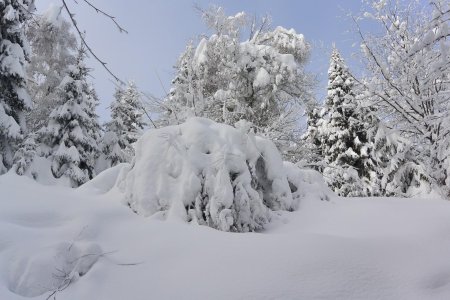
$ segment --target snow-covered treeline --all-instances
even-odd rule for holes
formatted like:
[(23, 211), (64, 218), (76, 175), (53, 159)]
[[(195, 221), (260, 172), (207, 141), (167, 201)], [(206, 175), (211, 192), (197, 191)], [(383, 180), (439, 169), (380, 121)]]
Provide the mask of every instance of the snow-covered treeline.
[[(256, 140), (267, 139), (274, 143), (287, 165), (318, 170), (333, 191), (342, 196), (413, 196), (435, 190), (448, 197), (450, 188), (449, 170), (450, 116), (449, 94), (450, 82), (449, 6), (445, 1), (432, 0), (429, 7), (423, 8), (418, 2), (405, 6), (384, 1), (372, 3), (362, 16), (354, 18), (360, 40), (365, 71), (363, 78), (351, 72), (337, 48), (332, 51), (328, 73), (328, 91), (326, 99), (314, 99), (314, 75), (305, 70), (313, 47), (304, 36), (293, 29), (272, 26), (269, 17), (256, 21), (243, 12), (229, 17), (220, 6), (201, 10), (202, 19), (211, 33), (190, 41), (175, 66), (175, 74), (170, 91), (166, 97), (153, 103), (146, 103), (134, 82), (117, 86), (110, 109), (112, 119), (102, 126), (95, 111), (100, 100), (89, 78), (90, 69), (85, 65), (86, 50), (73, 33), (72, 25), (65, 20), (58, 7), (52, 7), (45, 13), (31, 18), (32, 1), (0, 1), (1, 24), (0, 71), (0, 174), (11, 170), (45, 183), (59, 182), (76, 188), (94, 178), (98, 173), (122, 163), (131, 163), (130, 176), (144, 165), (148, 165), (148, 180), (162, 176), (165, 171), (141, 160), (154, 145), (142, 146), (141, 136), (146, 129), (157, 132), (147, 124), (145, 118), (159, 130), (174, 125), (184, 128), (191, 117), (201, 117), (242, 130), (243, 125)], [(199, 189), (210, 190), (208, 199), (213, 197), (215, 186), (227, 185), (232, 199), (248, 197), (253, 217), (246, 217), (245, 226), (237, 223), (240, 208), (229, 206), (234, 221), (228, 224), (227, 217), (208, 217), (198, 212), (198, 207), (211, 204), (182, 199), (188, 216), (217, 228), (257, 230), (267, 217), (265, 213), (258, 214), (252, 205), (263, 205), (261, 209), (292, 209), (295, 205), (271, 205), (263, 194), (269, 189), (266, 181), (275, 176), (287, 176), (281, 167), (271, 166), (262, 182), (254, 173), (264, 152), (261, 148), (257, 155), (244, 158), (247, 182), (238, 184), (229, 165), (224, 173), (216, 166), (211, 170), (204, 166), (192, 172), (200, 182)], [(365, 33), (358, 25), (363, 18), (381, 26), (378, 35)], [(199, 155), (180, 155), (171, 168), (180, 169), (187, 159), (192, 166)], [(249, 149), (232, 143), (243, 140), (234, 138), (232, 142), (220, 142), (222, 148), (237, 149), (243, 154)], [(129, 203), (137, 212), (143, 202), (135, 200), (137, 194), (128, 191)], [(201, 143), (201, 136), (210, 135), (211, 126), (204, 126), (193, 139)], [(187, 151), (185, 145), (179, 149), (173, 146), (159, 150), (161, 157), (168, 151)], [(302, 133), (301, 122), (307, 117), (307, 131)], [(164, 134), (173, 143), (174, 132)], [(285, 196), (295, 192), (292, 183)], [(156, 210), (169, 210), (166, 204)], [(130, 186), (131, 178), (122, 180)], [(156, 137), (152, 143), (162, 143)], [(222, 149), (224, 156), (230, 151)]]
[(142, 114), (140, 94), (133, 82), (117, 89), (111, 109), (112, 120), (101, 128), (96, 111), (99, 101), (96, 91), (89, 79), (90, 69), (85, 65), (86, 49), (77, 39), (73, 32), (72, 24), (65, 20), (59, 7), (52, 6), (44, 13), (40, 15), (31, 14), (34, 8), (31, 2), (23, 1), (1, 1), (0, 6), (2, 21), (1, 49), (2, 73), (1, 113), (0, 175), (13, 168), (19, 175), (27, 175), (43, 183), (52, 183), (57, 182), (75, 187), (88, 181), (101, 171), (118, 163), (130, 161), (134, 153), (132, 145), (138, 138), (145, 124), (141, 119)]

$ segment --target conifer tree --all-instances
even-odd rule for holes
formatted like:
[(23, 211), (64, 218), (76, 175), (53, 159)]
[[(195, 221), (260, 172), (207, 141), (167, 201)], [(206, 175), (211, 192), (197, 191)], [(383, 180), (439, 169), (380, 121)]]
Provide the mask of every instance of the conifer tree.
[(80, 49), (77, 57), (76, 64), (69, 68), (69, 74), (64, 78), (59, 87), (59, 97), (57, 105), (50, 114), (48, 125), (39, 130), (39, 135), (43, 150), (52, 162), (52, 171), (55, 177), (67, 176), (71, 180), (72, 186), (78, 186), (82, 184), (95, 176), (95, 165), (94, 161), (98, 151), (96, 138), (99, 136), (97, 116), (92, 112), (96, 105), (96, 99), (93, 95), (92, 89), (87, 82), (88, 70), (84, 64), (85, 54), (83, 49)]
[(356, 196), (379, 195), (378, 182), (379, 175), (376, 162), (373, 156), (373, 144), (366, 133), (371, 126), (371, 110), (360, 104), (357, 98), (355, 83), (337, 49), (333, 49), (331, 57), (329, 70), (328, 93), (325, 105), (326, 112), (320, 132), (323, 155), (327, 166), (324, 170), (325, 178), (333, 190), (342, 196)]
[[(131, 145), (136, 142), (139, 137), (142, 133), (142, 131), (146, 125), (142, 118), (143, 114), (142, 104), (141, 100), (141, 96), (134, 82), (130, 81), (126, 87), (121, 94), (120, 100), (113, 113), (113, 118), (117, 118), (121, 120), (123, 124), (124, 128), (124, 132), (123, 133), (129, 145)], [(134, 153), (134, 150), (130, 152)]]
[(135, 143), (140, 135), (146, 124), (142, 120), (143, 111), (139, 92), (133, 82), (129, 82), (127, 87), (123, 90), (117, 88), (114, 96), (114, 100), (111, 106), (111, 121), (106, 124), (106, 132), (102, 140), (102, 153), (108, 165), (104, 167), (110, 167), (122, 162), (129, 162), (134, 155), (133, 143)]
[(24, 25), (30, 14), (29, 12), (33, 10), (33, 0), (2, 0), (0, 3), (0, 174), (4, 173), (12, 166), (14, 154), (26, 130), (25, 118), (24, 113), (31, 105), (30, 97), (26, 88), (26, 77), (25, 68), (29, 56), (27, 42), (24, 32)]

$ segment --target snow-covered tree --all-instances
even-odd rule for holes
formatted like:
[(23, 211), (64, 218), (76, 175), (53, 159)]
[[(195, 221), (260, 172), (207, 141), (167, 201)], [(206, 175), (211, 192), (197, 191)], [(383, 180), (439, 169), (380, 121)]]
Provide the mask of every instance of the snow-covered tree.
[(30, 94), (33, 102), (33, 108), (27, 115), (27, 122), (28, 128), (32, 131), (36, 131), (46, 124), (48, 116), (57, 104), (58, 98), (58, 93), (57, 89), (62, 80), (68, 72), (68, 67), (74, 64), (76, 59), (76, 46), (77, 42), (75, 36), (71, 31), (71, 24), (62, 18), (60, 7), (52, 6), (42, 15), (38, 15), (34, 17), (34, 21), (29, 23), (26, 33), (30, 43), (32, 52), (27, 70), (29, 81)]
[(24, 112), (31, 107), (30, 97), (26, 87), (26, 77), (25, 68), (29, 56), (28, 49), (28, 44), (24, 32), (24, 24), (29, 17), (30, 13), (33, 9), (33, 0), (1, 0), (0, 3), (0, 175), (12, 166), (14, 154), (26, 130), (25, 117)]
[(39, 139), (42, 143), (41, 147), (46, 155), (51, 159), (52, 163), (51, 167), (53, 174), (57, 179), (63, 176), (67, 176), (71, 181), (72, 186), (77, 186), (87, 181), (95, 176), (95, 159), (98, 153), (97, 142), (99, 127), (97, 117), (93, 111), (95, 108), (97, 99), (92, 89), (87, 82), (88, 70), (84, 64), (85, 55), (83, 49), (80, 49), (77, 57), (76, 64), (69, 68), (69, 73), (62, 81), (58, 89), (59, 98), (56, 106), (50, 114), (48, 124), (39, 130)]
[(134, 155), (134, 144), (141, 134), (146, 124), (142, 119), (143, 111), (140, 93), (133, 82), (129, 82), (127, 87), (123, 90), (119, 88), (116, 90), (113, 103), (111, 105), (111, 121), (105, 124), (106, 132), (103, 137), (101, 145), (103, 156), (107, 163), (106, 167), (110, 167), (122, 162), (129, 162)]
[(402, 137), (407, 138), (411, 144), (412, 156), (425, 166), (425, 170), (437, 185), (446, 186), (448, 193), (450, 181), (448, 175), (450, 150), (450, 102), (448, 96), (450, 89), (450, 44), (449, 40), (450, 10), (448, 1), (431, 0), (429, 6), (425, 6), (419, 1), (404, 2), (400, 1), (374, 1), (364, 15), (365, 19), (371, 20), (380, 28), (379, 35), (367, 34), (358, 27), (364, 57), (370, 76), (361, 82), (373, 96), (373, 104), (387, 116), (390, 126), (399, 131)]
[(20, 146), (16, 152), (14, 156), (15, 171), (19, 175), (24, 175), (30, 166), (37, 154), (37, 147), (35, 134), (31, 133), (27, 137)]
[(305, 144), (301, 147), (304, 149), (302, 156), (301, 164), (307, 167), (312, 168), (322, 173), (324, 165), (322, 145), (321, 132), (321, 127), (323, 123), (323, 116), (325, 112), (319, 105), (317, 105), (310, 110), (307, 115), (307, 126), (305, 134), (302, 137), (302, 142)]
[(341, 196), (362, 196), (379, 194), (378, 185), (379, 172), (376, 161), (373, 156), (373, 144), (369, 139), (367, 132), (372, 124), (372, 111), (361, 104), (357, 96), (355, 83), (337, 49), (333, 48), (328, 75), (328, 93), (325, 105), (324, 119), (319, 131), (320, 143), (326, 166), (323, 171), (326, 180), (332, 189)]
[(388, 128), (378, 120), (377, 124), (368, 130), (368, 134), (374, 145), (373, 150), (373, 155), (380, 170), (380, 175), (379, 188), (382, 195), (386, 196), (409, 197), (415, 196), (419, 194), (428, 194), (431, 190), (431, 178), (427, 174), (426, 169), (422, 163), (415, 156), (411, 144), (407, 139), (403, 138), (394, 130)]
[(141, 95), (136, 86), (134, 82), (130, 81), (123, 91), (120, 94), (120, 101), (115, 103), (112, 109), (112, 118), (120, 120), (124, 126), (122, 134), (130, 145), (134, 144), (142, 133), (142, 131), (147, 124), (143, 121), (143, 111), (142, 106)]
[(210, 29), (215, 32), (210, 36), (202, 38), (196, 48), (189, 44), (181, 56), (176, 67), (177, 73), (169, 96), (165, 102), (166, 113), (163, 120), (167, 124), (176, 124), (191, 116), (206, 117), (218, 122), (234, 125), (237, 121), (244, 119), (253, 123), (259, 134), (270, 138), (285, 150), (292, 142), (299, 140), (298, 119), (301, 115), (299, 106), (311, 101), (312, 79), (303, 68), (309, 57), (310, 47), (302, 35), (282, 27), (270, 29), (268, 25), (268, 19), (264, 19), (259, 29), (251, 27), (251, 38), (242, 40), (242, 34), (249, 22), (245, 13), (239, 13), (233, 16), (227, 16), (222, 8), (213, 7), (203, 12), (203, 18)]
[(110, 130), (106, 131), (101, 140), (100, 149), (101, 153), (100, 160), (97, 166), (97, 171), (99, 172), (123, 162), (129, 162), (131, 159), (127, 153), (122, 149), (120, 145), (120, 141), (121, 141), (119, 137), (113, 129), (113, 127), (110, 127)]

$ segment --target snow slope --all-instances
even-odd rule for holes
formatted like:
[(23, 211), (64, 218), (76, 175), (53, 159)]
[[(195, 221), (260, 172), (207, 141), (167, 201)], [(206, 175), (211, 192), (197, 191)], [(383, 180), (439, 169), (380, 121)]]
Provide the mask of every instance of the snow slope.
[[(40, 185), (28, 178), (9, 173), (0, 177), (0, 299), (44, 299), (57, 287), (64, 289), (55, 295), (57, 299), (71, 300), (90, 299), (316, 299), (450, 299), (450, 202), (436, 199), (361, 198), (345, 199), (333, 198), (328, 201), (303, 199), (297, 212), (280, 212), (264, 232), (252, 233), (230, 233), (174, 220), (160, 221), (157, 215), (147, 218), (135, 214), (123, 204), (114, 190), (108, 192), (123, 165), (101, 174), (89, 184), (78, 189)], [(72, 279), (64, 290), (66, 278)]]

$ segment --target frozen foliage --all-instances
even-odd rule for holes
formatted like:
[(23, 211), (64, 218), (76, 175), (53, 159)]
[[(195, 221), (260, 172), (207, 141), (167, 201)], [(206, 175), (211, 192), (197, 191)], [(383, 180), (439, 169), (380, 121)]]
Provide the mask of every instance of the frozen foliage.
[(161, 120), (163, 124), (178, 124), (191, 116), (206, 117), (217, 122), (233, 125), (240, 120), (245, 120), (253, 123), (259, 134), (271, 139), (288, 155), (291, 146), (298, 140), (298, 119), (301, 114), (301, 106), (311, 102), (312, 78), (303, 68), (309, 56), (310, 47), (302, 34), (280, 27), (269, 29), (267, 18), (262, 20), (259, 31), (254, 23), (251, 29), (251, 37), (244, 41), (240, 34), (247, 29), (248, 19), (244, 13), (239, 13), (234, 16), (226, 16), (222, 8), (213, 7), (203, 12), (203, 19), (214, 33), (208, 37), (203, 37), (196, 47), (190, 43), (176, 65), (176, 74), (170, 94), (164, 103), (164, 116)]
[(76, 40), (75, 36), (71, 31), (71, 24), (62, 18), (61, 12), (61, 8), (53, 5), (44, 14), (35, 16), (33, 22), (29, 22), (26, 33), (31, 45), (31, 50), (30, 64), (28, 65), (27, 72), (29, 79), (29, 88), (34, 108), (27, 113), (27, 123), (29, 130), (35, 132), (46, 124), (48, 117), (57, 104), (58, 100), (58, 88), (63, 78), (67, 75), (69, 66), (74, 64), (76, 59)]
[(28, 46), (24, 32), (24, 24), (26, 20), (30, 15), (28, 11), (33, 11), (32, 0), (1, 0), (0, 3), (0, 174), (4, 173), (12, 166), (14, 153), (26, 129), (24, 112), (31, 107), (31, 101), (26, 88), (26, 77), (25, 68), (29, 55), (28, 50)]
[(358, 27), (361, 38), (361, 47), (370, 75), (362, 82), (367, 90), (372, 96), (372, 101), (387, 117), (390, 127), (394, 128), (411, 143), (411, 153), (424, 167), (424, 172), (439, 186), (450, 195), (450, 189), (448, 177), (450, 150), (450, 102), (448, 96), (450, 89), (450, 43), (448, 38), (450, 34), (450, 11), (448, 1), (432, 0), (429, 6), (424, 7), (420, 1), (374, 1), (364, 17), (372, 21), (380, 29), (381, 35), (364, 34)]
[(101, 146), (102, 155), (100, 156), (102, 166), (98, 169), (102, 169), (113, 166), (123, 162), (130, 162), (134, 154), (134, 144), (142, 133), (145, 123), (142, 119), (143, 112), (143, 108), (141, 100), (141, 96), (134, 82), (130, 81), (124, 90), (117, 88), (114, 96), (114, 100), (111, 106), (111, 121), (105, 124), (106, 132), (102, 139)]
[(98, 122), (98, 118), (95, 114), (95, 110), (98, 100), (92, 88), (87, 82), (88, 69), (84, 66), (84, 52), (80, 48), (76, 64), (69, 67), (69, 73), (63, 80), (58, 88), (58, 94), (59, 96), (57, 105), (52, 111), (47, 125), (39, 130), (39, 140), (45, 156), (49, 157), (52, 163), (51, 167), (53, 175), (57, 178), (64, 176), (68, 177), (71, 181), (73, 186), (77, 186), (87, 181), (95, 176), (95, 161), (98, 155), (97, 141), (100, 135)]
[(293, 199), (280, 154), (272, 142), (254, 135), (249, 122), (241, 121), (238, 128), (200, 118), (192, 118), (183, 124), (148, 131), (136, 144), (136, 156), (130, 168), (121, 175), (117, 185), (124, 195), (124, 200), (135, 212), (148, 216), (161, 212), (168, 217), (206, 225), (225, 231), (245, 232), (260, 229), (271, 219), (272, 211), (296, 209), (297, 204)]

